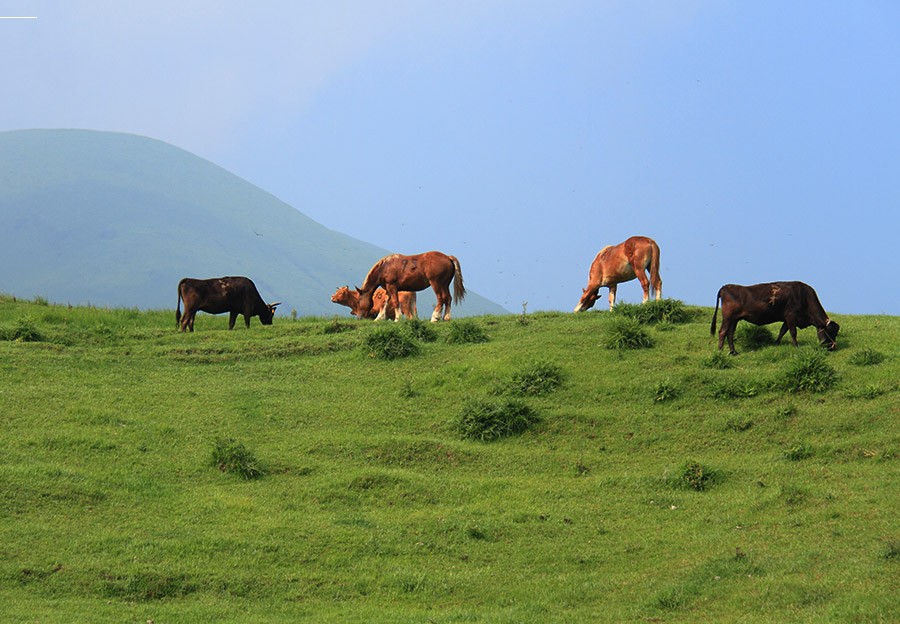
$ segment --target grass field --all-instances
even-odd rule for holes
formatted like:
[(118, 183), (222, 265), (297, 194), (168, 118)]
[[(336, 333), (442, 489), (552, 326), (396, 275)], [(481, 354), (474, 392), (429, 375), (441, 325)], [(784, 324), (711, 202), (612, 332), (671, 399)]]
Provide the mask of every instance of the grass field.
[(74, 308), (0, 299), (0, 622), (435, 622), (900, 622), (900, 406), (900, 317), (841, 315), (837, 352), (818, 351), (814, 329), (801, 330), (798, 350), (739, 327), (738, 357), (718, 356), (709, 329), (712, 310), (671, 306), (686, 317), (636, 321), (625, 312), (549, 313), (468, 319), (439, 324), (361, 322), (347, 318), (276, 319), (274, 326), (227, 329), (227, 316), (198, 315), (195, 334), (176, 334), (174, 313)]

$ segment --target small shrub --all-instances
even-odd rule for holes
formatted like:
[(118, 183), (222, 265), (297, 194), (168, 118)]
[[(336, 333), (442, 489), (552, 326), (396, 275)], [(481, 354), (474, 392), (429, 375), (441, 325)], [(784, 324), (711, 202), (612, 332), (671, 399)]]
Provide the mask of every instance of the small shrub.
[(781, 383), (784, 389), (794, 392), (804, 391), (809, 392), (822, 392), (829, 389), (837, 380), (837, 372), (825, 360), (825, 351), (813, 349), (804, 352), (794, 357), (792, 363), (782, 376)]
[(522, 313), (517, 318), (517, 322), (524, 327), (528, 325), (530, 321), (527, 315), (527, 301), (523, 301), (522, 308)]
[(713, 484), (717, 478), (716, 471), (694, 460), (689, 460), (679, 465), (675, 474), (675, 480), (674, 485), (677, 487), (691, 489), (697, 491), (703, 491)]
[(263, 475), (263, 471), (254, 454), (241, 443), (229, 438), (219, 438), (215, 442), (211, 458), (212, 465), (222, 471), (236, 474), (246, 479), (253, 479)]
[(326, 335), (331, 334), (340, 333), (351, 329), (355, 329), (355, 326), (349, 323), (339, 321), (336, 316), (333, 320), (323, 326), (321, 332)]
[(650, 348), (654, 344), (653, 340), (635, 319), (626, 317), (620, 317), (613, 320), (610, 325), (602, 342), (606, 348), (619, 350), (630, 349)]
[(518, 401), (510, 400), (499, 402), (492, 402), (481, 400), (472, 400), (464, 408), (458, 418), (456, 427), (460, 435), (464, 438), (485, 441), (492, 441), (505, 437), (522, 433), (537, 424), (541, 419), (526, 405)]
[(859, 366), (868, 366), (880, 364), (884, 360), (884, 356), (881, 352), (868, 348), (855, 351), (850, 357), (848, 361), (852, 364)]
[(763, 326), (758, 326), (745, 322), (739, 324), (735, 331), (735, 341), (745, 350), (756, 350), (766, 346), (773, 345), (775, 341), (773, 335), (767, 327)]
[(753, 420), (748, 417), (734, 417), (726, 420), (725, 425), (726, 429), (739, 432), (745, 431), (751, 428), (754, 424)]
[(563, 374), (562, 369), (555, 364), (544, 361), (535, 361), (514, 374), (500, 388), (501, 393), (507, 393), (519, 396), (542, 396), (550, 393), (557, 389), (562, 384)]
[(386, 360), (391, 360), (416, 355), (419, 349), (417, 343), (395, 323), (391, 322), (379, 326), (368, 333), (364, 338), (364, 348), (370, 357)]
[(776, 414), (778, 417), (785, 418), (790, 417), (796, 415), (798, 411), (795, 405), (792, 404), (780, 407), (776, 410)]
[(654, 390), (654, 400), (657, 402), (661, 402), (671, 400), (677, 397), (681, 394), (681, 389), (678, 384), (668, 379), (658, 382)]
[(408, 319), (401, 323), (401, 329), (414, 340), (428, 343), (436, 341), (438, 336), (437, 332), (429, 321), (427, 322), (420, 319)]
[(849, 389), (844, 393), (847, 398), (856, 399), (860, 398), (865, 399), (874, 399), (884, 394), (888, 391), (878, 383), (871, 383), (859, 388), (853, 388)]
[(722, 383), (713, 387), (712, 392), (713, 398), (726, 399), (748, 398), (756, 396), (759, 394), (762, 388), (762, 384), (753, 380), (741, 379)]
[(446, 339), (448, 343), (455, 344), (478, 343), (488, 342), (489, 338), (483, 328), (473, 320), (465, 319), (450, 322), (449, 332)]
[(720, 370), (728, 369), (733, 367), (732, 358), (723, 351), (715, 351), (710, 357), (702, 361), (701, 363), (704, 368)]

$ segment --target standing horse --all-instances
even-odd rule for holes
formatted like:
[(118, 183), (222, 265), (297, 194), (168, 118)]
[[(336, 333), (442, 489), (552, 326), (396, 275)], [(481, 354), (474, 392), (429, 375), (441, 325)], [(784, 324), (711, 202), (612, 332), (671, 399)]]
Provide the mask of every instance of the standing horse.
[[(590, 268), (588, 287), (584, 289), (581, 299), (574, 312), (584, 311), (592, 307), (596, 301), (601, 287), (609, 287), (610, 310), (614, 307), (617, 284), (637, 278), (640, 282), (643, 290), (643, 302), (648, 301), (651, 283), (655, 293), (655, 299), (660, 300), (662, 283), (659, 273), (660, 251), (656, 242), (651, 238), (640, 236), (634, 236), (615, 246), (607, 246), (598, 253)], [(645, 272), (648, 268), (650, 272), (649, 281)]]
[[(357, 317), (364, 318), (372, 308), (374, 291), (380, 286), (386, 290), (395, 314), (395, 321), (400, 319), (401, 309), (398, 295), (398, 291), (422, 291), (430, 285), (436, 294), (437, 304), (431, 318), (432, 323), (442, 319), (449, 320), (451, 316), (451, 303), (454, 297), (458, 303), (462, 301), (466, 293), (458, 258), (434, 251), (421, 254), (411, 255), (392, 254), (381, 259), (370, 270), (361, 288), (356, 288), (359, 296)], [(386, 317), (386, 305), (375, 320), (380, 320)], [(450, 282), (454, 281), (454, 292), (451, 298)]]

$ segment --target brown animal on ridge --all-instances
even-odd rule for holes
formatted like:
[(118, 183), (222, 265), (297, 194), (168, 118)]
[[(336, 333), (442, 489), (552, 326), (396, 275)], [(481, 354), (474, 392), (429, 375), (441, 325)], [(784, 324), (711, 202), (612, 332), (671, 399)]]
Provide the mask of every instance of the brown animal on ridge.
[[(600, 287), (608, 287), (610, 310), (615, 303), (617, 284), (637, 278), (643, 290), (643, 302), (648, 301), (651, 284), (655, 292), (655, 299), (660, 300), (662, 283), (659, 273), (660, 253), (657, 243), (651, 238), (640, 236), (634, 236), (617, 245), (604, 247), (596, 256), (590, 268), (588, 287), (584, 289), (579, 304), (575, 307), (574, 312), (584, 311), (592, 307), (598, 298)], [(645, 272), (648, 268), (650, 272), (649, 281)]]
[[(436, 294), (437, 303), (430, 321), (449, 320), (451, 315), (451, 303), (454, 297), (458, 303), (465, 297), (466, 292), (458, 258), (435, 251), (431, 251), (422, 254), (410, 255), (393, 254), (380, 259), (368, 273), (361, 288), (356, 289), (359, 295), (358, 308), (358, 316), (365, 317), (372, 308), (374, 292), (380, 286), (385, 289), (394, 308), (395, 320), (399, 320), (401, 311), (398, 294), (399, 291), (421, 291), (431, 286)], [(385, 306), (375, 320), (385, 319), (387, 307)], [(452, 298), (450, 291), (451, 280), (455, 286)]]
[(759, 326), (779, 321), (783, 323), (775, 343), (779, 343), (786, 332), (790, 332), (793, 345), (797, 347), (796, 330), (812, 326), (817, 327), (817, 335), (821, 343), (833, 351), (836, 345), (835, 339), (840, 326), (828, 317), (814, 289), (803, 282), (793, 281), (757, 284), (749, 287), (731, 284), (724, 285), (718, 292), (710, 333), (715, 335), (716, 317), (721, 299), (722, 321), (719, 332), (718, 349), (722, 349), (727, 337), (731, 355), (736, 355), (733, 338), (735, 328), (739, 320), (745, 320)]
[[(260, 296), (254, 283), (246, 277), (235, 276), (209, 279), (201, 279), (183, 278), (178, 285), (178, 302), (176, 312), (176, 323), (182, 333), (188, 328), (193, 333), (194, 319), (198, 310), (213, 314), (230, 313), (229, 330), (233, 329), (238, 314), (242, 314), (248, 329), (251, 316), (259, 316), (261, 323), (265, 325), (271, 325), (275, 309), (279, 303), (266, 304)], [(181, 304), (183, 300), (185, 308), (184, 315), (181, 314)]]
[[(351, 309), (351, 313), (358, 316), (358, 307), (359, 293), (355, 290), (350, 290), (347, 285), (338, 289), (331, 298), (332, 302), (347, 306)], [(387, 303), (388, 308), (385, 312), (386, 316), (395, 316), (393, 307), (384, 288), (377, 288), (373, 296), (373, 306), (366, 318), (375, 319)], [(417, 318), (416, 297), (416, 292), (400, 291), (399, 296), (401, 311), (406, 318)]]

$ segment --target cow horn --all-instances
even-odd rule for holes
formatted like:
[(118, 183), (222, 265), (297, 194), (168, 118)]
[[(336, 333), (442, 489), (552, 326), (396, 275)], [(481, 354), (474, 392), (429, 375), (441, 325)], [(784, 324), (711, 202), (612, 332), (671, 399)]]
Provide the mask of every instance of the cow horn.
[(273, 303), (269, 304), (268, 303), (269, 307), (274, 308), (282, 303), (280, 302), (277, 302)]

